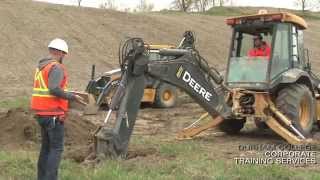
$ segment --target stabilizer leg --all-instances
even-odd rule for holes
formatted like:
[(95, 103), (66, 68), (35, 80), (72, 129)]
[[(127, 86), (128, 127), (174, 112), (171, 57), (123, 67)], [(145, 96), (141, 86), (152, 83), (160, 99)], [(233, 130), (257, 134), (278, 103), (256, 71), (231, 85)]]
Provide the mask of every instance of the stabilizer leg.
[[(283, 138), (289, 143), (295, 145), (303, 144), (307, 144), (314, 143), (312, 139), (307, 139), (303, 136), (301, 132), (300, 132), (295, 128), (290, 120), (275, 107), (271, 104), (268, 108), (274, 116), (270, 115), (266, 123), (270, 128)], [(286, 128), (275, 119), (275, 117), (285, 124), (287, 126), (293, 130), (296, 134), (293, 133)]]
[(195, 136), (208, 129), (216, 127), (223, 121), (223, 118), (220, 116), (215, 117), (213, 120), (205, 124), (200, 126), (196, 126), (196, 128), (194, 125), (204, 119), (208, 117), (210, 115), (207, 113), (205, 113), (194, 123), (188, 127), (177, 133), (176, 138), (178, 140), (191, 139)]
[(300, 139), (295, 135), (289, 131), (285, 128), (272, 117), (270, 117), (265, 123), (275, 132), (283, 138), (289, 143), (294, 145), (303, 144), (301, 139)]

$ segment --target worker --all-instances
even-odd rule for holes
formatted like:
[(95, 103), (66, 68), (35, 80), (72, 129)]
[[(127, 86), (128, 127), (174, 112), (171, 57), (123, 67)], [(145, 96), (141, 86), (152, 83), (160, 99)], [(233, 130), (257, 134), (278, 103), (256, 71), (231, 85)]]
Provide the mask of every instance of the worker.
[(79, 102), (83, 102), (83, 99), (78, 95), (68, 92), (67, 91), (68, 78), (65, 67), (62, 63), (63, 59), (68, 53), (68, 44), (63, 40), (58, 38), (51, 41), (48, 46), (49, 56), (40, 60), (34, 77), (34, 84), (31, 102), (31, 109), (35, 112), (35, 116), (41, 128), (41, 148), (38, 161), (38, 180), (56, 180), (58, 176), (58, 170), (62, 153), (64, 148), (64, 125), (66, 114), (68, 111), (68, 100), (74, 100)]
[(255, 35), (253, 38), (254, 44), (254, 48), (250, 49), (248, 53), (248, 56), (251, 57), (267, 57), (268, 60), (270, 57), (271, 49), (269, 45), (264, 41), (261, 35)]

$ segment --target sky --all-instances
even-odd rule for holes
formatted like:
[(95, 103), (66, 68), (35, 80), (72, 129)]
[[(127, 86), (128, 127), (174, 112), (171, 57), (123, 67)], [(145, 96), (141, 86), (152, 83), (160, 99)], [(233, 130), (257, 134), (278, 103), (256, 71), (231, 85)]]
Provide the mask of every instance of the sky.
[[(229, 0), (228, 6), (231, 2), (233, 6), (253, 6), (272, 7), (281, 8), (296, 9), (296, 3), (294, 3), (298, 0)], [(131, 8), (131, 9), (135, 8), (138, 4), (140, 0), (114, 0), (114, 1), (119, 9)], [(154, 10), (169, 9), (171, 6), (171, 2), (174, 0), (146, 0), (149, 2), (154, 4)], [(98, 6), (107, 0), (82, 0), (82, 6), (95, 7), (100, 7)], [(77, 0), (35, 0), (38, 1), (44, 1), (54, 3), (70, 5), (77, 5)]]

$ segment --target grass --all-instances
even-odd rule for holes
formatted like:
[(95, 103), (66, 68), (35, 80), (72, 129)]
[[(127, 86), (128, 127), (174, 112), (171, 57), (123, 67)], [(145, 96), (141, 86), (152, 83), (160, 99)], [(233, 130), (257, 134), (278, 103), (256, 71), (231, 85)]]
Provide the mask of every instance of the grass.
[(298, 14), (297, 15), (302, 17), (306, 19), (319, 20), (320, 20), (320, 14), (319, 12), (315, 13), (317, 12), (307, 12), (303, 13), (300, 11), (298, 11), (294, 14)]
[[(69, 160), (63, 160), (60, 169), (60, 176), (61, 180), (101, 180), (105, 179), (138, 180), (159, 180), (166, 179), (173, 180), (210, 179), (222, 180), (245, 179), (245, 180), (256, 179), (267, 180), (272, 179), (287, 180), (285, 179), (307, 180), (320, 179), (320, 175), (319, 170), (301, 169), (293, 169), (278, 165), (237, 165), (233, 162), (223, 160), (218, 157), (214, 157), (211, 152), (201, 148), (201, 143), (196, 141), (174, 142), (161, 142), (154, 138), (140, 139), (135, 138), (132, 142), (138, 142), (134, 145), (141, 145), (145, 142), (144, 147), (153, 147), (157, 149), (158, 153), (154, 156), (140, 157), (135, 159), (125, 160), (109, 160), (95, 168), (91, 167), (86, 167)], [(0, 180), (5, 179), (24, 180), (35, 179), (36, 173), (36, 162), (37, 152), (32, 152), (19, 151), (15, 152), (0, 152)]]
[(204, 12), (204, 14), (216, 16), (238, 16), (252, 14), (257, 12), (258, 11), (254, 8), (250, 8), (236, 7), (238, 8), (232, 7), (215, 7), (208, 10), (209, 11)]
[[(259, 9), (264, 9), (263, 7), (259, 8), (255, 7), (215, 7), (213, 8), (212, 8), (206, 12), (204, 14), (216, 16), (229, 16), (227, 17), (234, 16), (240, 16), (244, 15), (255, 14), (257, 13)], [(272, 8), (268, 8), (270, 12), (280, 12), (278, 11), (286, 12), (290, 12), (302, 17), (306, 19), (316, 20), (320, 20), (320, 14), (319, 12), (315, 12), (307, 11), (304, 13), (301, 12), (303, 11), (296, 10), (282, 9)]]
[[(201, 14), (209, 15), (214, 16), (223, 16), (227, 17), (238, 16), (253, 14), (257, 13), (259, 9), (267, 9), (264, 7), (214, 7), (203, 13), (200, 13)], [(304, 13), (301, 12), (303, 11), (286, 9), (270, 8), (266, 8), (271, 12), (280, 12), (278, 11), (290, 12), (309, 20), (320, 20), (320, 14), (319, 12), (315, 12), (307, 11)], [(183, 14), (185, 14), (179, 11), (166, 10), (160, 11), (161, 14), (172, 14), (176, 15)], [(200, 14), (196, 12), (195, 12), (189, 12), (189, 14)]]
[(10, 109), (15, 108), (22, 108), (26, 109), (28, 108), (30, 103), (30, 99), (27, 97), (17, 97), (17, 98), (5, 100), (0, 100), (0, 108), (6, 108)]
[[(141, 180), (146, 179), (158, 180), (167, 179), (177, 180), (200, 179), (214, 179), (221, 180), (244, 179), (259, 179), (263, 180), (276, 179), (283, 180), (290, 179), (305, 180), (320, 179), (320, 174), (318, 170), (292, 169), (277, 165), (236, 165), (233, 163), (219, 160), (219, 157), (210, 157), (210, 152), (206, 152), (202, 150), (198, 143), (190, 141), (179, 143), (154, 143), (159, 149), (159, 153), (158, 158), (152, 157), (146, 157), (141, 159), (121, 160), (109, 160), (95, 168), (91, 167), (86, 167), (69, 160), (63, 160), (60, 167), (60, 176), (61, 180), (92, 180), (115, 179)], [(28, 152), (24, 151), (6, 152), (1, 151), (0, 154), (0, 179), (30, 180), (36, 178), (36, 152)], [(175, 159), (166, 159), (167, 155), (175, 156)], [(152, 142), (146, 146), (152, 145)]]

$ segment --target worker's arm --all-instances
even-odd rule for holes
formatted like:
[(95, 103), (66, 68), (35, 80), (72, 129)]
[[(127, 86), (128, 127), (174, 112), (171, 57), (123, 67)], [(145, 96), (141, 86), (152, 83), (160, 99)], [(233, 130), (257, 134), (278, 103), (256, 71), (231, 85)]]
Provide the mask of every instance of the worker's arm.
[(62, 83), (64, 75), (63, 69), (58, 65), (53, 65), (49, 73), (48, 82), (48, 86), (50, 93), (51, 94), (60, 98), (66, 99), (69, 100), (75, 100), (75, 96), (74, 94), (69, 92), (65, 92), (60, 86), (61, 82)]

